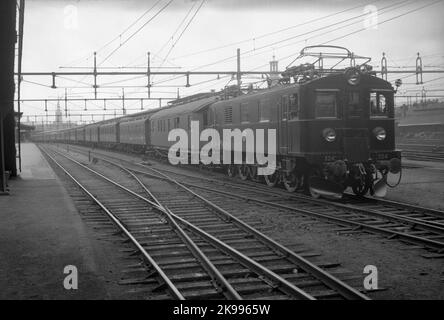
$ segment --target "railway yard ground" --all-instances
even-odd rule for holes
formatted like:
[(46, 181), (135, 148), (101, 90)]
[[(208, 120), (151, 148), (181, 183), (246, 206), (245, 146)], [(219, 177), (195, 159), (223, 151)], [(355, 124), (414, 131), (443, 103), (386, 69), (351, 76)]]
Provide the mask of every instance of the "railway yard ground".
[[(288, 193), (278, 188), (267, 190), (265, 185), (233, 179), (227, 181), (220, 173), (177, 167), (139, 156), (77, 146), (55, 145), (41, 145), (41, 152), (33, 143), (23, 144), (24, 169), (20, 178), (9, 182), (14, 193), (9, 197), (0, 197), (1, 216), (4, 222), (0, 227), (0, 239), (5, 245), (1, 247), (0, 275), (0, 297), (8, 299), (58, 298), (63, 299), (160, 299), (169, 298), (164, 288), (159, 290), (154, 280), (148, 279), (131, 244), (118, 234), (109, 220), (88, 202), (69, 178), (51, 159), (67, 166), (69, 162), (65, 155), (117, 181), (127, 178), (130, 171), (156, 193), (160, 203), (167, 203), (173, 212), (186, 219), (197, 219), (184, 204), (193, 205), (197, 212), (204, 212), (195, 201), (170, 186), (168, 180), (162, 182), (158, 175), (166, 174), (183, 183), (189, 183), (188, 187), (255, 229), (262, 235), (268, 237), (330, 273), (357, 290), (363, 291), (364, 269), (365, 265), (375, 265), (378, 271), (378, 290), (364, 293), (371, 299), (444, 299), (444, 255), (438, 250), (429, 250), (428, 245), (406, 244), (396, 237), (366, 231), (287, 209), (281, 206), (296, 206), (306, 210), (326, 213), (333, 209), (316, 207), (302, 198), (289, 202)], [(388, 200), (440, 210), (444, 210), (444, 165), (441, 163), (405, 160), (402, 183), (395, 189), (389, 190)], [(314, 273), (307, 280), (300, 274), (297, 260), (282, 260), (282, 255), (273, 258), (264, 248), (257, 249), (251, 234), (243, 244), (237, 244), (237, 250), (258, 260), (267, 270), (251, 269), (250, 273), (259, 273), (266, 278), (270, 269), (316, 298), (336, 298), (331, 285), (323, 283), (323, 278)], [(240, 278), (224, 269), (222, 265), (240, 265), (238, 260), (220, 262), (221, 251), (231, 257), (223, 248), (203, 243), (203, 238), (193, 233), (190, 237), (221, 271), (231, 285), (246, 298), (282, 298), (295, 297), (291, 286), (280, 293), (255, 294), (265, 284), (249, 278)], [(203, 277), (185, 282), (186, 274), (173, 273), (172, 279), (181, 279), (176, 286), (190, 298), (218, 298)], [(79, 270), (79, 291), (63, 290), (63, 268), (67, 265), (76, 265)], [(233, 226), (222, 226), (216, 218), (210, 218), (205, 222), (201, 218), (195, 224), (217, 237), (227, 236), (220, 228), (239, 233)], [(256, 201), (211, 191), (212, 187), (227, 192), (239, 188), (238, 195), (266, 199), (267, 192), (280, 204), (275, 207)], [(150, 236), (164, 229), (157, 229), (152, 216), (149, 220), (121, 221), (137, 235), (143, 223), (150, 223), (154, 228)], [(159, 255), (159, 264), (171, 272), (175, 267), (173, 260), (163, 261)], [(123, 174), (117, 174), (119, 164), (131, 170)], [(142, 173), (150, 169), (160, 170), (153, 177)], [(196, 266), (180, 260), (177, 264), (192, 269)], [(239, 240), (234, 237), (226, 241), (235, 247)], [(442, 235), (434, 235), (429, 238), (442, 240)], [(223, 180), (225, 185), (216, 183), (213, 179)], [(158, 252), (150, 251), (155, 259)], [(243, 232), (251, 232), (240, 225)], [(135, 185), (125, 184), (130, 190)], [(199, 189), (197, 182), (205, 184)], [(248, 262), (242, 261), (241, 265), (246, 266)]]

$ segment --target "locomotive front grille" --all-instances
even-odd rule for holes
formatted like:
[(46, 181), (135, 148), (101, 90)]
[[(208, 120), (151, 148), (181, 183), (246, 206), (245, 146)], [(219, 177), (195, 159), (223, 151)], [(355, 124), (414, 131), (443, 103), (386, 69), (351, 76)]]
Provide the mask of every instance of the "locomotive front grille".
[(344, 154), (347, 160), (354, 162), (366, 162), (369, 158), (369, 150), (368, 139), (365, 137), (344, 137), (343, 141), (344, 145)]

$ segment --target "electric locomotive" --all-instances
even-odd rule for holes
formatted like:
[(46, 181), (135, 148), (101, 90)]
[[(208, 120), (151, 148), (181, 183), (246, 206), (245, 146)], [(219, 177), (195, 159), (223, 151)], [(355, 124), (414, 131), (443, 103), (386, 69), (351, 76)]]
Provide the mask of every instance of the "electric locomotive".
[[(225, 128), (272, 128), (277, 130), (277, 168), (273, 174), (265, 177), (265, 181), (270, 187), (282, 182), (287, 190), (308, 189), (314, 198), (321, 196), (340, 198), (346, 188), (351, 187), (355, 194), (362, 195), (369, 193), (379, 196), (385, 196), (388, 173), (399, 174), (401, 169), (401, 154), (395, 148), (394, 94), (395, 90), (389, 82), (377, 77), (368, 64), (370, 58), (355, 55), (345, 48), (334, 46), (313, 46), (304, 48), (298, 58), (307, 57), (315, 58), (314, 62), (287, 68), (275, 85), (268, 89), (215, 103), (210, 107), (209, 122), (213, 121), (215, 127), (221, 130)], [(227, 165), (228, 175), (238, 174), (242, 179), (257, 179), (255, 165), (239, 165), (235, 167)], [(345, 68), (324, 68), (325, 59), (335, 59), (350, 64)], [(325, 49), (336, 52), (316, 52)], [(356, 61), (363, 61), (360, 65)]]

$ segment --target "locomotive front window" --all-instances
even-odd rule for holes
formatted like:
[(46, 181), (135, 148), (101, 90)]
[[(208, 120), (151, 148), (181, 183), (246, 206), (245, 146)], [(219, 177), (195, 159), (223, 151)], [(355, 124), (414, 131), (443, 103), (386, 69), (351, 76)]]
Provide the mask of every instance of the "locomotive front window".
[(337, 92), (316, 92), (315, 107), (315, 118), (336, 118), (337, 114)]
[(363, 111), (362, 106), (360, 103), (360, 96), (359, 92), (349, 92), (348, 97), (348, 104), (347, 108), (348, 112), (348, 117), (360, 117), (363, 115)]
[(370, 115), (373, 117), (388, 117), (389, 115), (389, 110), (387, 102), (388, 98), (388, 93), (376, 92), (371, 92), (370, 95)]

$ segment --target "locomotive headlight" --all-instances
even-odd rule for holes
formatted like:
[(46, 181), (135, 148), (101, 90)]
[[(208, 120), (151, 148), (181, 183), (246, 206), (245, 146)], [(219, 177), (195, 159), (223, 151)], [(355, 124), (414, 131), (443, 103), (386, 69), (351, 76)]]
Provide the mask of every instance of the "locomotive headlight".
[(334, 129), (330, 128), (327, 128), (323, 130), (322, 134), (324, 138), (327, 142), (332, 142), (336, 140), (336, 133)]
[(349, 84), (354, 86), (359, 84), (361, 76), (359, 70), (355, 68), (348, 68), (345, 72), (345, 76)]
[(385, 140), (386, 136), (386, 132), (384, 128), (380, 127), (377, 127), (373, 129), (373, 133), (377, 140), (381, 141)]

